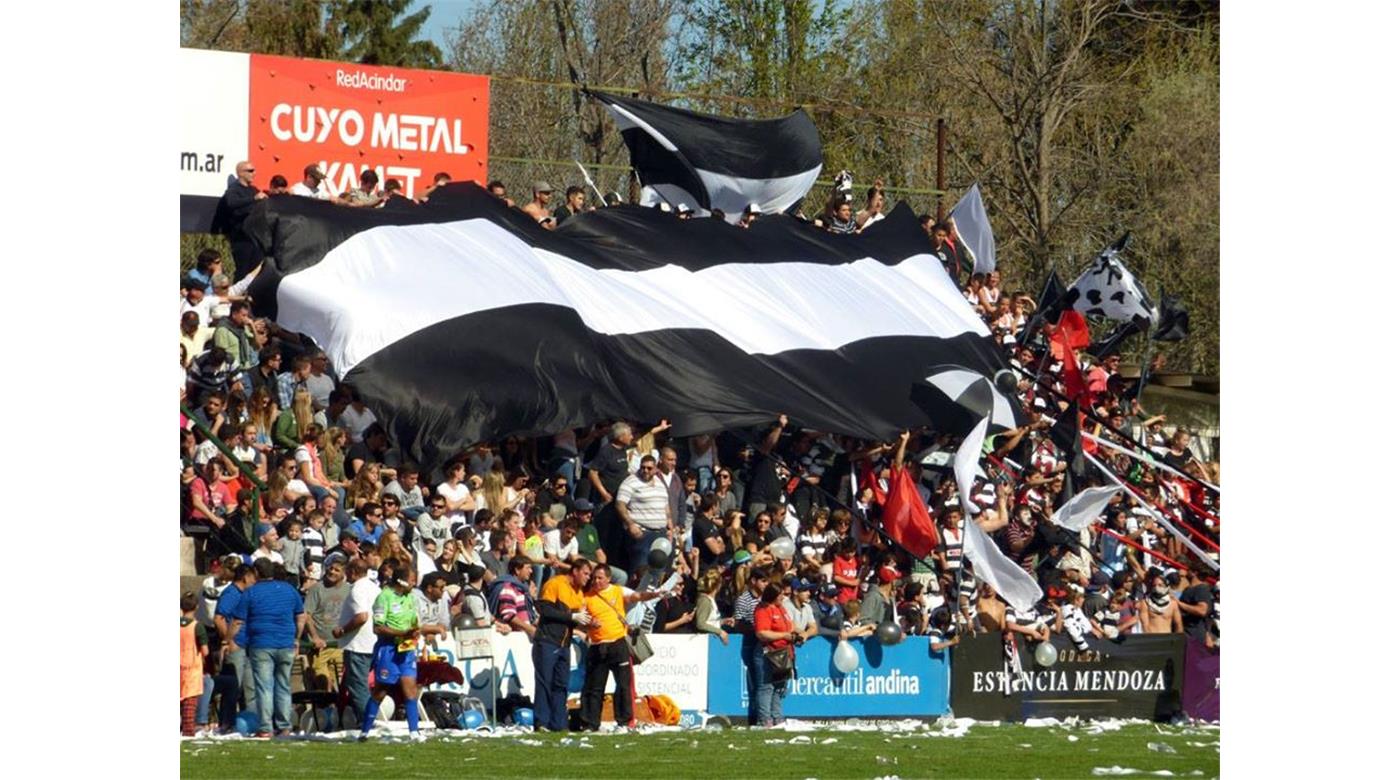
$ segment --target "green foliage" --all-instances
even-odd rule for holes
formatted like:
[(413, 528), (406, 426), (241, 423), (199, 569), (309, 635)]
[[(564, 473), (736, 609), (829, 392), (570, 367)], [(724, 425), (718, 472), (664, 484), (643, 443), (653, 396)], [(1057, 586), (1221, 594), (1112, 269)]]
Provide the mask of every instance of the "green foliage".
[(403, 17), (412, 0), (181, 0), (181, 46), (358, 62), (405, 67), (434, 68), (442, 65), (442, 53), (435, 43), (418, 39), (431, 12), (430, 6)]

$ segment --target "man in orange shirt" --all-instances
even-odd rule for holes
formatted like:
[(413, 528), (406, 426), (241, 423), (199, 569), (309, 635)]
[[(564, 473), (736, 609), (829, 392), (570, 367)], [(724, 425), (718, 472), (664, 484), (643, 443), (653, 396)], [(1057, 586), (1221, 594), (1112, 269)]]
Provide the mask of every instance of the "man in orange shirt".
[(536, 603), (539, 620), (533, 641), (532, 656), (535, 672), (535, 691), (534, 702), (536, 731), (564, 731), (567, 727), (567, 691), (570, 668), (570, 639), (575, 628), (586, 628), (592, 624), (592, 619), (584, 608), (584, 590), (587, 586), (592, 572), (592, 563), (576, 556), (571, 562), (568, 572), (555, 575), (545, 582)]
[(666, 594), (655, 591), (634, 591), (611, 584), (609, 567), (599, 566), (592, 572), (584, 601), (584, 608), (592, 620), (588, 633), (590, 645), (586, 660), (586, 678), (581, 698), (580, 721), (583, 730), (598, 731), (601, 724), (603, 694), (610, 671), (615, 682), (614, 709), (615, 720), (620, 726), (633, 726), (633, 674), (630, 653), (626, 640), (627, 630), (625, 615), (628, 608), (639, 602), (656, 599)]

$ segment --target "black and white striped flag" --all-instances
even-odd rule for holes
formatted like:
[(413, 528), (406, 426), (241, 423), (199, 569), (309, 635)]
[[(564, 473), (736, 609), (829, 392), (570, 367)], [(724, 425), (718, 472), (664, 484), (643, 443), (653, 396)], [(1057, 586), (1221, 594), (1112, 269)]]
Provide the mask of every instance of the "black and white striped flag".
[(252, 289), (257, 308), (284, 327), (308, 336), (327, 352), (334, 372), (353, 384), (412, 456), (431, 463), (476, 440), (520, 432), (548, 433), (609, 418), (672, 419), (677, 435), (759, 423), (782, 411), (809, 427), (866, 438), (889, 438), (904, 428), (931, 422), (908, 397), (930, 363), (954, 364), (991, 376), (1005, 364), (985, 327), (940, 267), (908, 206), (899, 205), (886, 220), (860, 236), (835, 236), (788, 218), (762, 220), (746, 231), (715, 220), (680, 220), (652, 209), (626, 206), (582, 214), (549, 232), (470, 182), (443, 187), (420, 209), (396, 213), (346, 208), (305, 198), (274, 198), (256, 208), (247, 227), (270, 256)]
[(763, 214), (781, 213), (802, 199), (821, 175), (822, 150), (817, 128), (808, 115), (800, 109), (785, 117), (767, 120), (748, 120), (695, 113), (687, 110), (603, 93), (588, 92), (608, 109), (622, 134), (643, 187), (641, 204), (650, 205), (665, 202), (677, 207), (684, 204), (698, 211), (721, 209), (729, 222), (736, 222), (749, 204), (756, 204)]

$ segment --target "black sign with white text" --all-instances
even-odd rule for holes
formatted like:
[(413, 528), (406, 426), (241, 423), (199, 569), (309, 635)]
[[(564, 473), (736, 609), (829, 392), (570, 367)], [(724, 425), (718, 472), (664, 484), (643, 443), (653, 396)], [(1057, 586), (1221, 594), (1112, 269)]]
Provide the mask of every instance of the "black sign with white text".
[(1060, 635), (1052, 638), (1057, 660), (1047, 668), (1036, 664), (1033, 644), (1018, 636), (1019, 670), (1009, 663), (1001, 635), (963, 636), (952, 655), (952, 709), (956, 716), (987, 720), (1018, 721), (1035, 717), (1102, 717), (1167, 719), (1179, 709), (1184, 647), (1184, 634), (1131, 635), (1114, 641), (1089, 639), (1089, 650), (1077, 651), (1068, 637)]

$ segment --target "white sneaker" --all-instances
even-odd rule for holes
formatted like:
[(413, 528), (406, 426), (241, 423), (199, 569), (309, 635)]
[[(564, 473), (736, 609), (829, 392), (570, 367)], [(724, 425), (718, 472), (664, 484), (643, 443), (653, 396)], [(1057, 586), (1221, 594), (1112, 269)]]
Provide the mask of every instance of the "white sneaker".
[(427, 741), (426, 736), (420, 731), (412, 731), (409, 735), (409, 741), (417, 743), (422, 743)]

